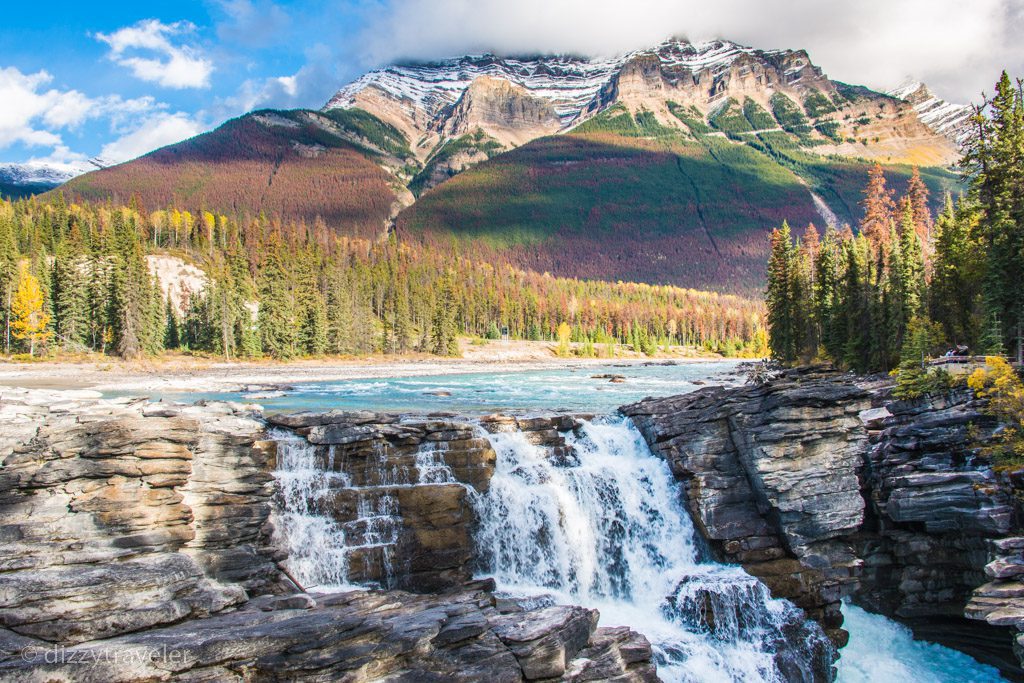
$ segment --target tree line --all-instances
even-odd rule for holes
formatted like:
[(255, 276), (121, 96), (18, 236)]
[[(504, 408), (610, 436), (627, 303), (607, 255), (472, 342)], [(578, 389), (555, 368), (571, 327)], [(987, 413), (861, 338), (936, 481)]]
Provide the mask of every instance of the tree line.
[(864, 213), (856, 234), (848, 227), (827, 229), (822, 237), (813, 225), (796, 238), (786, 224), (772, 232), (766, 298), (770, 349), (774, 358), (789, 363), (824, 358), (862, 373), (900, 368), (911, 393), (915, 382), (928, 382), (921, 360), (954, 346), (992, 355), (1016, 350), (1024, 320), (1024, 299), (1018, 290), (1024, 279), (1024, 104), (1021, 81), (1013, 83), (1005, 71), (997, 84), (994, 97), (975, 109), (971, 122), (974, 132), (966, 145), (961, 165), (968, 191), (958, 198), (946, 197), (945, 207), (936, 218), (928, 210), (928, 191), (915, 169), (906, 193), (897, 200), (888, 188), (880, 165), (871, 170), (861, 203)]
[[(147, 212), (136, 199), (126, 206), (107, 203), (71, 203), (60, 193), (50, 198), (0, 202), (0, 290), (5, 352), (90, 351), (136, 358), (176, 349), (217, 354), (227, 358), (289, 358), (330, 354), (404, 353), (417, 350), (449, 356), (458, 352), (457, 337), (555, 340), (564, 324), (580, 355), (611, 354), (618, 343), (652, 354), (657, 347), (685, 343), (732, 355), (765, 353), (768, 342), (761, 301), (667, 286), (579, 280), (521, 270), (507, 264), (476, 261), (450, 251), (399, 242), (394, 236), (376, 241), (341, 236), (323, 223), (284, 222), (271, 216), (237, 217), (172, 207)], [(152, 262), (156, 258), (174, 257), (202, 269), (202, 285), (189, 290), (179, 282), (159, 282)]]

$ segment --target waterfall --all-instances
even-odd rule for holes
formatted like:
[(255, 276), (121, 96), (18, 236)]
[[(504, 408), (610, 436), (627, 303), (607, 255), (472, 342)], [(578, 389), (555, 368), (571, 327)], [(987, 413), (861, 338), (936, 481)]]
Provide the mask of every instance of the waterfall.
[[(335, 462), (334, 447), (328, 447), (325, 454), (303, 438), (285, 430), (277, 430), (272, 433), (278, 447), (278, 465), (275, 474), (278, 484), (274, 518), (275, 542), (287, 551), (286, 570), (305, 588), (326, 592), (356, 588), (361, 581), (353, 575), (353, 560), (363, 564), (375, 562), (382, 565), (386, 584), (393, 575), (394, 549), (401, 527), (396, 501), (385, 485), (354, 486), (349, 475), (343, 471), (344, 463)], [(408, 484), (409, 471), (401, 468), (384, 466), (384, 454), (377, 452), (381, 466), (378, 477), (387, 485)], [(339, 522), (337, 511), (349, 499), (354, 507), (351, 521)]]
[(278, 485), (274, 519), (275, 543), (287, 551), (286, 567), (291, 575), (305, 588), (317, 587), (322, 590), (345, 587), (348, 583), (348, 550), (344, 531), (329, 513), (333, 490), (351, 484), (346, 474), (334, 471), (331, 461), (326, 468), (318, 457), (315, 448), (303, 438), (282, 430), (275, 430), (271, 435), (277, 443), (278, 466), (275, 474)]
[(494, 578), (500, 589), (513, 595), (552, 595), (551, 600), (599, 608), (604, 625), (628, 625), (648, 636), (655, 648), (662, 679), (676, 681), (809, 681), (827, 667), (832, 648), (818, 626), (807, 622), (802, 612), (786, 601), (772, 599), (763, 585), (738, 568), (699, 561), (692, 522), (680, 504), (680, 490), (666, 464), (652, 455), (639, 432), (624, 417), (588, 422), (565, 436), (568, 454), (531, 443), (521, 431), (489, 435), (499, 459), (488, 492), (476, 501), (480, 521), (476, 539), (481, 572)]
[[(831, 662), (831, 646), (819, 628), (788, 602), (772, 599), (763, 585), (737, 567), (701, 561), (692, 522), (680, 503), (680, 490), (666, 464), (651, 453), (639, 432), (624, 417), (582, 422), (575, 430), (559, 434), (559, 446), (535, 445), (537, 435), (516, 431), (485, 434), (497, 454), (496, 470), (484, 495), (465, 485), (479, 520), (474, 538), (480, 574), (494, 578), (500, 591), (538, 606), (547, 603), (579, 604), (599, 609), (603, 625), (627, 625), (649, 637), (654, 647), (661, 678), (667, 681), (818, 681)], [(394, 556), (403, 521), (394, 494), (408, 487), (459, 484), (445, 458), (449, 443), (423, 440), (409, 458), (374, 447), (365, 457), (371, 467), (356, 466), (332, 447), (313, 446), (302, 437), (283, 430), (274, 434), (278, 447), (278, 489), (274, 521), (277, 542), (287, 551), (286, 569), (306, 588), (324, 591), (356, 588), (360, 585), (390, 586), (402, 558)]]

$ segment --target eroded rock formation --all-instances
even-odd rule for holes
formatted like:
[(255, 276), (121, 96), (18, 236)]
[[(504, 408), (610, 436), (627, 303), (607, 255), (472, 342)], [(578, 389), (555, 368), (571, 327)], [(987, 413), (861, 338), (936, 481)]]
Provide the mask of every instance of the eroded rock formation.
[(789, 372), (765, 385), (733, 389), (709, 388), (684, 396), (649, 400), (621, 409), (634, 420), (657, 454), (664, 456), (683, 485), (687, 502), (698, 528), (721, 559), (738, 563), (767, 584), (775, 596), (789, 598), (821, 622), (836, 643), (845, 643), (839, 600), (845, 597), (910, 625), (920, 636), (961, 649), (1018, 680), (1023, 676), (1010, 649), (1024, 622), (1024, 594), (1017, 578), (1024, 574), (1019, 515), (1013, 504), (1013, 481), (999, 482), (990, 464), (977, 456), (976, 448), (997, 427), (968, 389), (909, 403), (893, 400), (887, 385), (861, 382), (852, 376), (812, 368)]
[[(93, 392), (1, 391), (0, 395), (0, 681), (327, 680), (657, 681), (650, 644), (642, 635), (625, 628), (597, 628), (598, 612), (580, 607), (524, 604), (493, 597), (493, 582), (465, 582), (470, 551), (465, 497), (471, 488), (486, 489), (495, 453), (464, 424), (447, 418), (406, 421), (370, 413), (303, 414), (274, 420), (305, 435), (322, 456), (371, 489), (396, 495), (406, 531), (398, 543), (401, 581), (431, 594), (395, 590), (302, 593), (277, 565), (286, 557), (273, 543), (273, 475), (279, 451), (255, 407), (221, 403), (186, 406), (99, 398)], [(385, 480), (405, 468), (407, 477), (440, 467), (460, 480), (405, 484)], [(341, 487), (334, 495), (339, 517), (344, 519), (353, 494)], [(415, 458), (430, 444), (437, 458)]]

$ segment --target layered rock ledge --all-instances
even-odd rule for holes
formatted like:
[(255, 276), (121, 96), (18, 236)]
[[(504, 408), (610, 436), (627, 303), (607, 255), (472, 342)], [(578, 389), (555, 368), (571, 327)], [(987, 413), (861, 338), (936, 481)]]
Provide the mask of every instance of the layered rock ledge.
[(1017, 578), (1024, 576), (1020, 520), (1011, 482), (1000, 482), (990, 463), (977, 456), (977, 448), (997, 428), (968, 389), (914, 402), (894, 401), (887, 383), (872, 383), (820, 368), (806, 368), (786, 373), (764, 385), (728, 389), (711, 387), (683, 396), (648, 400), (620, 409), (634, 420), (656, 454), (663, 456), (680, 482), (696, 525), (718, 559), (739, 564), (766, 583), (776, 597), (789, 598), (819, 621), (837, 645), (846, 643), (840, 608), (843, 597), (908, 624), (922, 637), (955, 647), (999, 668), (1010, 678), (1022, 679), (1021, 664), (1011, 650), (1024, 624), (1024, 593)]
[[(468, 490), (486, 488), (495, 456), (487, 444), (449, 416), (404, 422), (375, 414), (346, 413), (276, 419), (304, 436), (338, 471), (399, 498), (403, 529), (395, 544), (404, 561), (390, 583), (368, 569), (367, 579), (434, 592), (420, 595), (399, 590), (362, 590), (328, 594), (306, 593), (283, 570), (285, 555), (274, 539), (273, 474), (280, 453), (256, 407), (225, 403), (182, 406), (128, 399), (104, 400), (93, 392), (1, 390), (0, 400), (0, 681), (301, 680), (656, 681), (651, 647), (643, 636), (625, 628), (597, 628), (597, 611), (554, 604), (530, 608), (494, 596), (490, 582), (467, 582), (469, 549)], [(410, 486), (386, 480), (405, 466), (407, 478), (441, 463), (457, 480)], [(437, 444), (438, 460), (413, 458), (411, 444)], [(353, 502), (342, 486), (332, 502), (343, 520)]]

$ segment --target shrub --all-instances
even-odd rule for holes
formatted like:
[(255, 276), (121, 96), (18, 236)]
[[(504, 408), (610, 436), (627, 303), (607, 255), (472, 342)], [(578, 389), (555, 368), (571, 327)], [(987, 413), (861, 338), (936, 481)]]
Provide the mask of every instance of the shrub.
[(986, 367), (975, 370), (968, 379), (968, 386), (976, 392), (977, 396), (988, 399), (988, 405), (984, 411), (1002, 421), (1003, 427), (997, 433), (994, 441), (982, 449), (982, 453), (988, 456), (996, 464), (1008, 467), (1017, 467), (1024, 464), (1024, 384), (1009, 363), (1002, 357), (992, 356), (986, 358)]

